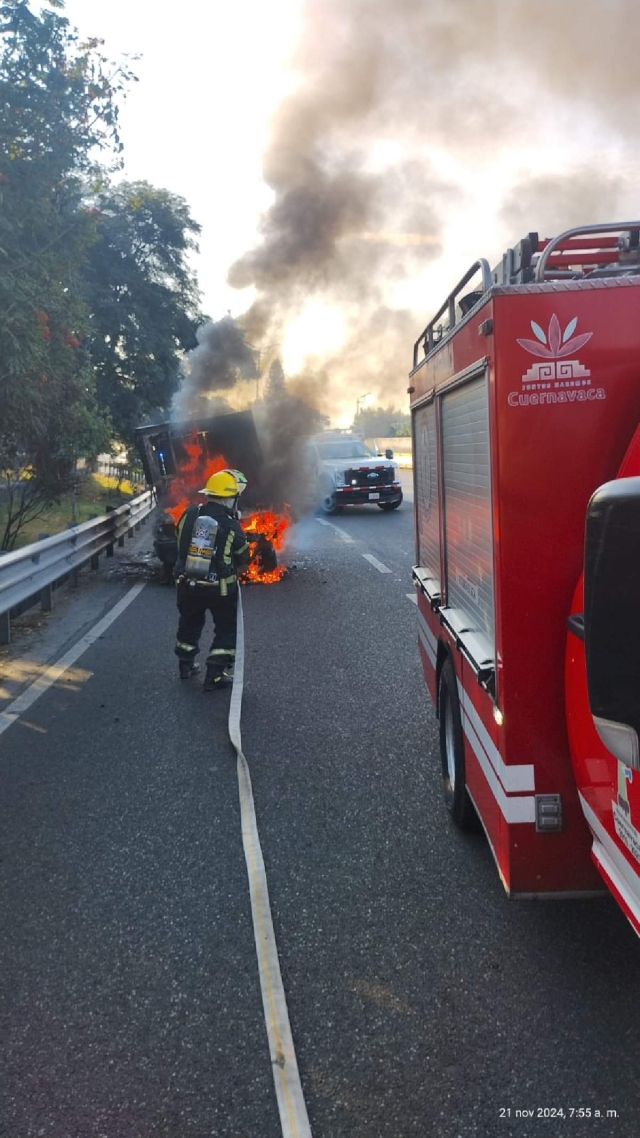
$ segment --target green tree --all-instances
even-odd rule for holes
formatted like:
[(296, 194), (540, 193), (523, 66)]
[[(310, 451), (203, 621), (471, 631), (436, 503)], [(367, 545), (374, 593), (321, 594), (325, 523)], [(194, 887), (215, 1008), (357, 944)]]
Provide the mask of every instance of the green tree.
[(88, 250), (97, 235), (94, 211), (83, 205), (83, 185), (96, 174), (96, 154), (106, 148), (118, 153), (117, 96), (131, 77), (125, 69), (111, 69), (96, 40), (82, 42), (63, 17), (49, 10), (35, 15), (26, 0), (8, 0), (0, 5), (0, 405), (0, 472), (6, 485), (5, 523), (0, 548), (12, 548), (24, 521), (36, 516), (63, 493), (72, 475), (75, 458), (104, 445), (108, 438), (104, 417), (97, 410), (90, 357), (84, 346), (89, 327), (83, 272)]
[(410, 434), (410, 416), (393, 407), (375, 407), (362, 409), (354, 420), (353, 426), (364, 433), (367, 438), (404, 436)]
[(132, 442), (134, 429), (149, 415), (166, 410), (178, 386), (183, 352), (196, 347), (195, 331), (203, 319), (199, 310), (199, 291), (187, 258), (195, 249), (200, 227), (191, 217), (184, 199), (143, 182), (106, 187), (95, 198), (97, 237), (89, 252), (85, 278), (92, 330), (87, 344), (96, 371), (98, 402), (109, 414), (117, 437), (126, 443)]

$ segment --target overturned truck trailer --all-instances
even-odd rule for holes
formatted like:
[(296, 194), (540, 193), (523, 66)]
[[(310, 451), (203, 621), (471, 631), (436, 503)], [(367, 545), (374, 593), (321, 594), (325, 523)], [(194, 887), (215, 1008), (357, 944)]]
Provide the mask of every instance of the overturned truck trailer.
[(263, 458), (252, 413), (245, 411), (201, 419), (194, 419), (183, 422), (168, 422), (137, 428), (135, 435), (147, 482), (156, 489), (161, 507), (171, 496), (171, 489), (176, 479), (184, 480), (186, 470), (193, 475), (194, 487), (198, 477), (204, 474), (209, 464), (221, 459), (224, 465), (242, 470), (249, 480), (248, 501), (258, 499)]
[[(161, 512), (154, 533), (154, 550), (165, 568), (165, 579), (170, 580), (177, 557), (176, 525), (187, 506), (197, 500), (197, 495), (211, 474), (226, 467), (241, 469), (248, 479), (248, 486), (243, 498), (243, 510), (255, 508), (261, 501), (261, 476), (264, 464), (262, 453), (252, 413), (246, 411), (181, 422), (167, 422), (141, 427), (136, 430), (136, 441), (147, 481), (156, 491)], [(261, 573), (273, 573), (278, 565), (273, 545), (256, 533), (254, 540), (254, 560)]]

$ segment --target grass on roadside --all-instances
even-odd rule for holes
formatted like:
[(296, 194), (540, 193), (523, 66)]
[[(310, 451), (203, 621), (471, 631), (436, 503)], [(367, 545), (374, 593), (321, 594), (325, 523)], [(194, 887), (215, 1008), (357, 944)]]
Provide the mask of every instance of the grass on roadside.
[[(92, 474), (79, 486), (76, 497), (75, 525), (88, 520), (93, 516), (105, 514), (107, 505), (117, 507), (142, 491), (143, 487), (136, 487), (124, 479), (119, 486), (115, 478), (99, 474)], [(73, 520), (73, 507), (72, 496), (68, 495), (58, 503), (54, 504), (43, 514), (31, 522), (27, 523), (20, 533), (15, 548), (20, 548), (37, 540), (40, 534), (52, 536), (67, 529)], [(0, 502), (0, 534), (6, 522), (6, 507)]]

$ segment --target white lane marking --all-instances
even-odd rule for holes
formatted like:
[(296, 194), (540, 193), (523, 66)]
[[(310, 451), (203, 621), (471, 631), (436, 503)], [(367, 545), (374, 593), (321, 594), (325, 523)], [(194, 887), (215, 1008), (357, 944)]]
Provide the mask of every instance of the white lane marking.
[(125, 610), (139, 594), (145, 586), (146, 582), (138, 582), (125, 595), (102, 619), (65, 654), (45, 671), (0, 713), (0, 735), (4, 732), (50, 688), (106, 630)]
[(385, 565), (371, 554), (363, 552), (362, 557), (375, 567), (380, 573), (390, 574), (393, 571)]
[(417, 600), (417, 595), (414, 593), (408, 593), (410, 594), (406, 594), (406, 597), (415, 604), (417, 605), (418, 601)]
[(228, 725), (229, 735), (237, 753), (237, 769), (241, 810), (242, 836), (248, 875), (254, 934), (259, 970), (259, 977), (275, 1087), (283, 1138), (312, 1138), (291, 1031), (270, 906), (267, 880), (258, 831), (249, 768), (242, 750), (241, 731), (241, 711), (244, 682), (244, 626), (241, 589), (238, 604), (238, 624), (237, 649)]
[(316, 518), (315, 520), (320, 524), (326, 527), (332, 528), (340, 537), (345, 543), (355, 544), (353, 537), (338, 526), (324, 519)]

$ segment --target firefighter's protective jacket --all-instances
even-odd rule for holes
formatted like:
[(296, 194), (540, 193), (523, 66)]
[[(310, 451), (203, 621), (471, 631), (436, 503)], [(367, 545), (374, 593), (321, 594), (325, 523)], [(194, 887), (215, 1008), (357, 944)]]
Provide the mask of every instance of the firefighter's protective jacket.
[(218, 524), (214, 555), (213, 559), (218, 579), (214, 582), (195, 585), (199, 589), (208, 590), (215, 589), (221, 597), (228, 595), (229, 591), (236, 588), (238, 571), (245, 567), (250, 561), (249, 544), (239, 523), (224, 506), (216, 502), (207, 501), (203, 506), (194, 505), (187, 508), (177, 524), (178, 558), (176, 565), (175, 574), (179, 584), (184, 570), (196, 520), (199, 516), (208, 516), (214, 518)]

